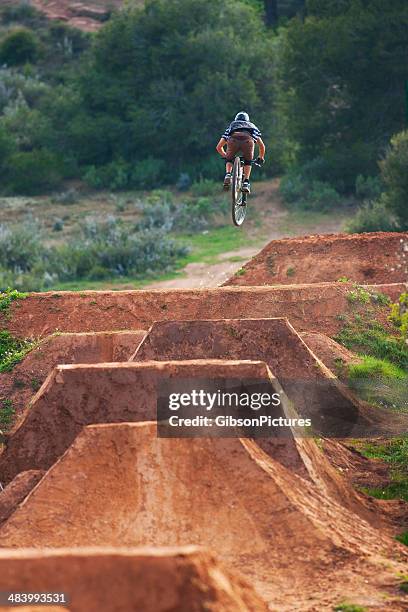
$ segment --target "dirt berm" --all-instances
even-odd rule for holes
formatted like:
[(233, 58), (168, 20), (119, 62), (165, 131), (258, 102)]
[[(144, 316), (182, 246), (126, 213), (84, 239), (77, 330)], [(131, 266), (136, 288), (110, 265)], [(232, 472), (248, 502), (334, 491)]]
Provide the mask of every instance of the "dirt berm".
[[(125, 546), (173, 546), (194, 545), (207, 546), (231, 567), (242, 572), (271, 604), (271, 609), (280, 611), (327, 610), (342, 598), (358, 593), (360, 602), (368, 601), (382, 610), (401, 610), (403, 598), (398, 596), (396, 573), (408, 558), (405, 549), (329, 498), (319, 493), (315, 487), (266, 455), (253, 441), (236, 439), (166, 439), (157, 437), (156, 424), (147, 422), (88, 426), (84, 428), (70, 448), (52, 468), (1, 529), (1, 542), (4, 547)], [(387, 605), (384, 600), (385, 592), (389, 598)]]
[(0, 550), (0, 591), (66, 593), (70, 602), (68, 607), (23, 608), (28, 610), (68, 610), (72, 612), (168, 612), (173, 609), (179, 612), (199, 612), (203, 610), (210, 612), (267, 612), (267, 606), (246, 580), (236, 572), (228, 569), (208, 551), (193, 546), (180, 548), (88, 548), (36, 551), (23, 549), (18, 551)]
[(0, 399), (5, 398), (11, 400), (14, 410), (19, 414), (55, 366), (61, 364), (115, 362), (127, 361), (145, 335), (145, 331), (138, 330), (129, 332), (107, 332), (70, 334), (63, 333), (50, 336), (44, 339), (27, 354), (23, 361), (14, 366), (11, 372), (0, 373)]
[(373, 408), (354, 397), (310, 350), (289, 322), (285, 319), (242, 319), (200, 320), (202, 321), (171, 321), (155, 323), (139, 346), (133, 358), (135, 361), (193, 359), (203, 358), (212, 359), (249, 359), (265, 361), (282, 386), (300, 416), (311, 419), (314, 431), (319, 435), (338, 438), (357, 437), (373, 437), (383, 435), (401, 435), (408, 427), (408, 416), (378, 408)]
[[(308, 285), (294, 285), (274, 287), (226, 287), (200, 290), (98, 291), (29, 294), (27, 298), (13, 302), (7, 317), (0, 314), (0, 327), (7, 329), (16, 336), (24, 338), (40, 338), (56, 332), (94, 332), (110, 330), (147, 330), (153, 322), (180, 319), (201, 319), (287, 317), (298, 331), (317, 331), (332, 336), (344, 325), (338, 315), (356, 314), (367, 311), (367, 304), (351, 303), (349, 294), (353, 287), (343, 283), (323, 283)], [(372, 305), (372, 317), (386, 322), (389, 309), (380, 305), (374, 296), (382, 291), (396, 301), (405, 288), (402, 283), (366, 287), (373, 294)]]
[(231, 278), (223, 285), (273, 285), (328, 282), (335, 282), (342, 278), (363, 284), (404, 283), (408, 282), (408, 232), (398, 233), (374, 232), (376, 233), (354, 234), (317, 235), (277, 240), (272, 241)]

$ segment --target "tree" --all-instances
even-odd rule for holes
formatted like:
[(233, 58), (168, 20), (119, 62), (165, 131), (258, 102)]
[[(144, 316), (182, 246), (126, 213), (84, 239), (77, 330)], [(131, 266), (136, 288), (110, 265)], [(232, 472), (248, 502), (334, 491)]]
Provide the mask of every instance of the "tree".
[(0, 62), (12, 66), (20, 65), (28, 62), (35, 62), (38, 57), (40, 46), (39, 41), (35, 33), (28, 29), (19, 27), (13, 30), (6, 35), (2, 41), (0, 47)]
[(278, 0), (264, 0), (265, 12), (266, 23), (270, 28), (276, 25), (278, 21)]

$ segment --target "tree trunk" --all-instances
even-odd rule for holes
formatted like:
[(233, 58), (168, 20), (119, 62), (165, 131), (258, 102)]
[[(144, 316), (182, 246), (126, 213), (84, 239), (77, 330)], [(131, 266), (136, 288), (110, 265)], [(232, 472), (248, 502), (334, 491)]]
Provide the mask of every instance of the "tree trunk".
[(266, 23), (268, 27), (272, 27), (276, 25), (278, 20), (278, 6), (277, 4), (278, 0), (264, 0), (265, 12), (265, 17)]

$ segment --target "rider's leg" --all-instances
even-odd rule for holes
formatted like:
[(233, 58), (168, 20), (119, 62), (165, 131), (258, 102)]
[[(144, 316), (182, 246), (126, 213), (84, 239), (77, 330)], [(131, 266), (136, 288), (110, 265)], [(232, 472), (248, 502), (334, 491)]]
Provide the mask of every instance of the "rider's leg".
[(231, 162), (227, 162), (226, 165), (226, 173), (231, 173), (233, 168), (233, 164)]
[(252, 166), (250, 165), (244, 165), (243, 171), (244, 175), (244, 179), (250, 180), (249, 179), (251, 174)]

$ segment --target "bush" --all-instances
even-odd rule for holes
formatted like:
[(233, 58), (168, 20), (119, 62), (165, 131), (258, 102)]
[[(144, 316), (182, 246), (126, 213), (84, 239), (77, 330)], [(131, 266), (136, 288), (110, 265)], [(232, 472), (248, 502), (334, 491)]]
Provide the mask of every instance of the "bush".
[(43, 149), (29, 152), (17, 152), (10, 156), (7, 163), (8, 169), (8, 182), (12, 191), (15, 193), (27, 195), (36, 195), (57, 187), (62, 178), (62, 164), (55, 154)]
[(356, 185), (355, 190), (357, 197), (363, 200), (371, 200), (379, 198), (381, 194), (383, 189), (383, 185), (380, 177), (376, 176), (371, 176), (365, 177), (362, 175), (358, 175), (356, 179)]
[(6, 35), (2, 41), (0, 47), (0, 62), (9, 66), (15, 66), (24, 64), (28, 62), (34, 63), (38, 57), (40, 49), (40, 43), (35, 33), (28, 29), (20, 27), (13, 30)]
[(202, 179), (202, 180), (193, 184), (191, 188), (192, 195), (196, 197), (207, 196), (212, 196), (219, 195), (222, 190), (222, 186), (220, 183), (210, 179)]
[(391, 140), (391, 146), (384, 160), (380, 164), (382, 177), (387, 189), (382, 199), (391, 212), (395, 214), (398, 219), (400, 227), (402, 230), (408, 229), (408, 174), (407, 170), (408, 166), (408, 129), (394, 136)]
[(295, 207), (303, 210), (326, 211), (332, 209), (341, 204), (341, 198), (338, 192), (330, 185), (324, 182), (316, 180), (311, 181), (307, 179), (298, 171), (293, 171), (282, 178), (280, 185), (280, 193), (287, 202)]
[(358, 233), (380, 231), (398, 231), (398, 226), (396, 221), (386, 204), (383, 198), (379, 200), (375, 201), (367, 201), (360, 207), (354, 217), (348, 223), (346, 227), (347, 232), (352, 233)]
[(36, 225), (32, 222), (23, 224), (19, 226), (12, 226), (0, 225), (0, 268), (2, 268), (16, 274), (30, 272), (41, 257), (43, 252), (43, 248), (41, 240), (41, 235)]
[(129, 184), (129, 177), (130, 169), (128, 164), (121, 159), (119, 159), (98, 168), (94, 166), (88, 168), (83, 177), (90, 187), (97, 189), (108, 189), (112, 190), (125, 189)]
[(130, 185), (138, 189), (151, 189), (157, 187), (163, 183), (163, 174), (165, 171), (166, 165), (164, 161), (150, 157), (134, 164), (130, 174)]

